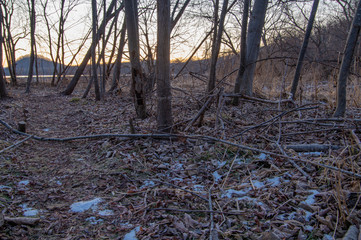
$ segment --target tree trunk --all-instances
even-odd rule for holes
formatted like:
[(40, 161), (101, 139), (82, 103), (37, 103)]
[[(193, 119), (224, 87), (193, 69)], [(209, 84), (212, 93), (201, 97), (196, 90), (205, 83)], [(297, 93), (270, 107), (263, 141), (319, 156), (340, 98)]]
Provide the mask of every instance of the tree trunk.
[(35, 14), (35, 0), (30, 0), (31, 1), (29, 4), (29, 0), (28, 0), (28, 5), (30, 13), (30, 39), (31, 37), (30, 44), (31, 50), (30, 54), (30, 58), (28, 76), (27, 83), (25, 92), (28, 93), (30, 92), (30, 87), (33, 75), (34, 64), (35, 58)]
[(302, 47), (301, 48), (299, 55), (296, 69), (291, 89), (291, 97), (294, 101), (295, 100), (296, 94), (297, 89), (301, 72), (304, 58), (305, 56), (308, 44), (312, 29), (314, 21), (316, 15), (319, 2), (319, 0), (314, 0), (313, 6), (312, 9), (306, 30)]
[(118, 10), (117, 8), (115, 13), (112, 14), (112, 12), (116, 2), (116, 0), (113, 0), (109, 6), (107, 12), (107, 18), (103, 20), (101, 24), (95, 40), (97, 41), (93, 42), (92, 42), (91, 46), (88, 50), (81, 63), (77, 69), (71, 81), (68, 85), (66, 89), (61, 93), (65, 95), (70, 95), (74, 90), (89, 61), (91, 57), (91, 52), (93, 45), (97, 45), (99, 40), (104, 33), (103, 31), (104, 27), (112, 17), (116, 16), (117, 12), (121, 11), (122, 7), (121, 5)]
[[(91, 54), (92, 62), (92, 80), (94, 83), (95, 90), (96, 100), (100, 100), (101, 99), (98, 81), (97, 70), (98, 64), (97, 66), (96, 55), (96, 45), (97, 44), (92, 44)], [(92, 0), (92, 42), (95, 43), (97, 40), (97, 17), (98, 19), (97, 12), (97, 4), (96, 0)]]
[(268, 4), (268, 0), (255, 0), (252, 13), (251, 14), (247, 36), (247, 49), (246, 66), (245, 70), (240, 86), (240, 93), (242, 94), (251, 96), (253, 91), (253, 85), (254, 73), (258, 56), (262, 31), (264, 25), (267, 8)]
[[(0, 99), (4, 99), (8, 97), (3, 71), (2, 61), (0, 64)], [(2, 30), (3, 22), (3, 13), (1, 7), (0, 8), (0, 59), (4, 58), (3, 57), (2, 44), (3, 46), (3, 34)]]
[[(246, 58), (247, 54), (246, 52), (247, 48), (246, 44), (247, 36), (248, 18), (249, 14), (249, 10), (250, 0), (245, 0), (244, 3), (242, 21), (241, 38), (241, 42), (240, 63), (240, 68), (239, 68), (235, 84), (234, 92), (235, 94), (239, 94), (240, 93), (241, 83), (245, 70), (246, 66)], [(234, 97), (232, 104), (236, 106), (239, 104), (239, 97)]]
[(353, 58), (355, 48), (357, 44), (361, 26), (361, 0), (360, 0), (358, 4), (357, 8), (348, 36), (347, 41), (344, 52), (341, 67), (339, 73), (337, 85), (337, 98), (336, 109), (334, 115), (336, 117), (343, 117), (345, 113), (346, 109), (346, 93), (347, 79), (349, 74), (350, 68)]
[(121, 32), (120, 42), (117, 55), (115, 62), (115, 66), (113, 72), (113, 78), (112, 85), (109, 91), (113, 91), (117, 89), (120, 76), (121, 69), (121, 65), (124, 47), (125, 45), (126, 26), (126, 22), (124, 18), (124, 22), (122, 27)]
[(173, 123), (172, 114), (171, 95), (170, 72), (170, 34), (171, 30), (170, 7), (170, 0), (157, 0), (157, 55), (156, 68), (157, 76), (156, 74), (158, 104), (157, 109), (157, 127), (159, 131), (164, 132), (170, 132)]
[(137, 6), (137, 0), (128, 0), (124, 1), (125, 9), (125, 13), (127, 25), (128, 41), (129, 54), (131, 65), (132, 81), (131, 88), (131, 92), (133, 96), (134, 100), (136, 113), (139, 118), (144, 119), (147, 117), (146, 108), (146, 102), (144, 88), (144, 76), (142, 71), (140, 62), (139, 45), (138, 15)]

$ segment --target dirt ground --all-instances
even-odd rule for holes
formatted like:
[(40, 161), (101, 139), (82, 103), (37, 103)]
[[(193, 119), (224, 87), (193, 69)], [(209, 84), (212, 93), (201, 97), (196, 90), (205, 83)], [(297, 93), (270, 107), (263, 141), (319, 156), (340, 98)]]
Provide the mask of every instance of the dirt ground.
[[(43, 141), (29, 139), (7, 151), (1, 151), (26, 138), (0, 125), (0, 204), (2, 212), (0, 220), (0, 239), (330, 239), (343, 237), (351, 226), (361, 225), (360, 180), (360, 136), (359, 127), (361, 122), (360, 109), (350, 108), (345, 119), (335, 119), (331, 118), (333, 109), (328, 104), (307, 102), (298, 106), (263, 102), (259, 99), (242, 99), (239, 107), (227, 104), (229, 99), (223, 95), (206, 112), (202, 126), (194, 125), (185, 130), (202, 105), (202, 100), (191, 84), (183, 88), (176, 88), (173, 100), (175, 133), (183, 137), (164, 139), (147, 137), (141, 138), (124, 138), (111, 136), (68, 141)], [(34, 86), (31, 94), (23, 94), (23, 87), (10, 87), (11, 98), (0, 102), (0, 119), (16, 129), (19, 122), (25, 121), (27, 134), (43, 137), (62, 138), (103, 134), (131, 134), (131, 124), (137, 134), (152, 134), (156, 128), (155, 115), (155, 98), (148, 102), (149, 116), (146, 120), (136, 119), (131, 98), (125, 93), (109, 95), (102, 101), (95, 101), (93, 95), (83, 100), (79, 91), (70, 96), (61, 96), (58, 89), (40, 86)], [(290, 145), (315, 148), (300, 151)], [(208, 137), (225, 140), (222, 142)], [(243, 146), (256, 149), (251, 151)]]

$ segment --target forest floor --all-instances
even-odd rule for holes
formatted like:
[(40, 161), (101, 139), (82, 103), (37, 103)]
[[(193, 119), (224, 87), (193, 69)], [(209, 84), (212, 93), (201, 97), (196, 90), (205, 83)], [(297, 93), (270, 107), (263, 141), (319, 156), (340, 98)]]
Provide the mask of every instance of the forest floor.
[[(195, 124), (185, 130), (202, 105), (201, 93), (194, 92), (194, 85), (175, 90), (173, 109), (176, 134), (184, 136), (166, 139), (147, 137), (141, 138), (107, 137), (66, 141), (43, 141), (29, 139), (9, 150), (2, 150), (26, 138), (0, 125), (0, 204), (2, 212), (0, 216), (0, 239), (277, 239), (330, 239), (343, 237), (351, 226), (361, 225), (360, 176), (361, 172), (359, 132), (361, 121), (361, 109), (350, 108), (345, 119), (332, 119), (332, 107), (324, 103), (308, 103), (296, 106), (242, 98), (239, 107), (227, 104), (228, 98), (218, 98), (218, 104), (213, 104), (205, 114), (202, 126)], [(133, 127), (136, 134), (152, 134), (156, 128), (154, 99), (149, 102), (149, 117), (144, 120), (136, 119), (131, 98), (125, 93), (109, 95), (102, 101), (95, 101), (93, 95), (83, 100), (79, 91), (68, 97), (59, 95), (59, 89), (38, 86), (34, 86), (31, 94), (23, 94), (24, 87), (12, 87), (8, 90), (13, 98), (0, 102), (0, 119), (16, 129), (20, 121), (25, 121), (27, 134), (44, 137), (61, 138), (102, 134), (130, 134)], [(251, 150), (244, 147), (256, 148)]]

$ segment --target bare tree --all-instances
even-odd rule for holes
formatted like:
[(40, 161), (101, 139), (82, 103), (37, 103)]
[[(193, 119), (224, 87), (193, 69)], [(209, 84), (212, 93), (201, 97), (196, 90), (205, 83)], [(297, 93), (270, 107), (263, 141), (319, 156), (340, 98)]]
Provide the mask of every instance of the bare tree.
[[(242, 21), (241, 38), (241, 42), (240, 63), (240, 68), (239, 68), (235, 84), (234, 92), (235, 94), (239, 94), (240, 93), (241, 83), (246, 67), (246, 60), (247, 52), (246, 54), (247, 49), (246, 47), (247, 31), (249, 10), (250, 0), (246, 0), (244, 1), (243, 12)], [(232, 102), (233, 105), (238, 105), (239, 103), (239, 97), (235, 97)]]
[(24, 92), (29, 93), (30, 91), (30, 87), (33, 75), (34, 64), (35, 60), (35, 28), (36, 24), (35, 7), (35, 0), (27, 0), (29, 10), (30, 20), (30, 59), (29, 66), (28, 77), (26, 87), (26, 91)]
[(139, 44), (138, 16), (137, 4), (137, 0), (128, 0), (124, 1), (125, 9), (125, 13), (127, 25), (128, 41), (129, 54), (131, 65), (132, 82), (131, 86), (131, 90), (134, 100), (136, 113), (139, 118), (144, 119), (147, 117), (146, 106), (146, 102), (144, 84), (145, 84), (144, 77), (140, 63)]
[[(209, 78), (207, 92), (212, 92), (215, 87), (216, 79), (216, 68), (222, 37), (224, 26), (224, 22), (227, 10), (228, 4), (228, 0), (224, 0), (220, 18), (218, 23), (218, 8), (219, 0), (215, 0), (214, 17), (214, 26), (215, 24), (214, 30), (212, 46), (212, 50), (211, 61)], [(218, 25), (218, 29), (216, 26)]]
[[(95, 90), (96, 100), (100, 100), (101, 99), (99, 86), (97, 72), (96, 50), (96, 44), (92, 44), (91, 48), (92, 68), (92, 80), (94, 84)], [(96, 0), (92, 0), (92, 42), (96, 42), (97, 40), (97, 27), (98, 29), (97, 22), (98, 24), (97, 18), (98, 20), (97, 11), (97, 4)]]
[(2, 61), (3, 55), (2, 51), (3, 39), (3, 33), (2, 28), (4, 19), (3, 16), (3, 12), (0, 6), (0, 57), (1, 61), (0, 68), (0, 99), (3, 99), (8, 97), (3, 71)]
[(315, 17), (316, 15), (319, 2), (319, 0), (314, 0), (314, 1), (311, 13), (309, 18), (308, 23), (303, 42), (299, 55), (296, 69), (291, 89), (291, 97), (294, 101), (296, 93), (300, 77), (303, 64), (303, 62), (306, 52), (309, 40), (314, 22)]
[(120, 79), (121, 65), (124, 48), (126, 41), (125, 42), (126, 28), (126, 22), (124, 18), (124, 22), (121, 30), (120, 41), (114, 68), (113, 73), (113, 78), (111, 87), (109, 91), (113, 91), (117, 89), (118, 87), (119, 77)]
[(157, 109), (157, 126), (159, 131), (166, 132), (170, 132), (173, 121), (172, 116), (171, 94), (170, 73), (170, 35), (171, 29), (170, 6), (170, 0), (157, 0), (157, 46), (156, 75), (158, 104)]
[(253, 8), (250, 19), (248, 31), (247, 36), (247, 51), (246, 63), (247, 61), (246, 67), (240, 86), (240, 93), (247, 95), (252, 95), (254, 74), (260, 46), (260, 42), (262, 34), (262, 30), (264, 25), (267, 8), (268, 4), (268, 0), (255, 0)]
[(97, 45), (101, 37), (104, 33), (103, 30), (105, 25), (119, 12), (123, 9), (123, 4), (117, 9), (113, 12), (114, 7), (116, 2), (116, 0), (112, 0), (112, 1), (108, 7), (106, 20), (105, 18), (103, 20), (99, 27), (95, 41), (91, 43), (91, 47), (89, 48), (80, 64), (75, 73), (72, 79), (66, 88), (62, 93), (62, 94), (66, 95), (70, 95), (74, 90), (89, 61), (91, 57), (91, 50), (93, 46), (93, 45)]
[(350, 68), (353, 58), (355, 48), (357, 44), (360, 31), (361, 27), (361, 0), (360, 0), (348, 35), (347, 41), (344, 52), (341, 66), (338, 77), (337, 88), (337, 98), (336, 109), (334, 115), (336, 117), (343, 117), (345, 113), (346, 109), (346, 93), (347, 79), (349, 74)]

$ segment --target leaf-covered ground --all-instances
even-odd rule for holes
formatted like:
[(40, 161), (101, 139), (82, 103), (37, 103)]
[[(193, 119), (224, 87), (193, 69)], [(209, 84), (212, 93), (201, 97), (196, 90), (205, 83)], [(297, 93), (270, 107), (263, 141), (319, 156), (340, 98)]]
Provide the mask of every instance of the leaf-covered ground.
[[(55, 142), (30, 139), (12, 149), (0, 153), (0, 204), (2, 212), (0, 220), (0, 239), (329, 239), (343, 237), (350, 226), (361, 225), (360, 178), (356, 174), (361, 174), (358, 136), (359, 116), (359, 109), (349, 109), (345, 119), (331, 119), (332, 109), (328, 104), (310, 103), (303, 105), (278, 104), (261, 102), (257, 100), (242, 99), (239, 106), (229, 106), (227, 97), (218, 98), (205, 114), (202, 126), (195, 124), (185, 130), (202, 105), (201, 93), (192, 92), (192, 85), (183, 90), (177, 88), (173, 99), (175, 130), (177, 134), (190, 136), (169, 139), (145, 138), (105, 138)], [(23, 94), (23, 88), (10, 88), (12, 98), (0, 103), (0, 118), (16, 129), (20, 121), (26, 121), (27, 133), (38, 136), (59, 138), (100, 134), (130, 133), (133, 127), (137, 134), (151, 134), (155, 128), (155, 103), (153, 98), (148, 104), (150, 117), (145, 120), (135, 119), (132, 101), (126, 93), (106, 96), (105, 100), (97, 102), (91, 97), (82, 100), (81, 93), (70, 96), (58, 95), (59, 90), (35, 86), (30, 95)], [(0, 124), (0, 151), (26, 138), (14, 133)], [(297, 152), (286, 146), (316, 144), (332, 148), (320, 151)], [(210, 136), (233, 143), (259, 149), (254, 152), (229, 144), (206, 139), (200, 136)], [(15, 222), (20, 217), (36, 219), (35, 223)], [(350, 172), (344, 174), (336, 169), (342, 169)], [(330, 169), (320, 164), (337, 168)], [(276, 153), (271, 155), (261, 151)]]

